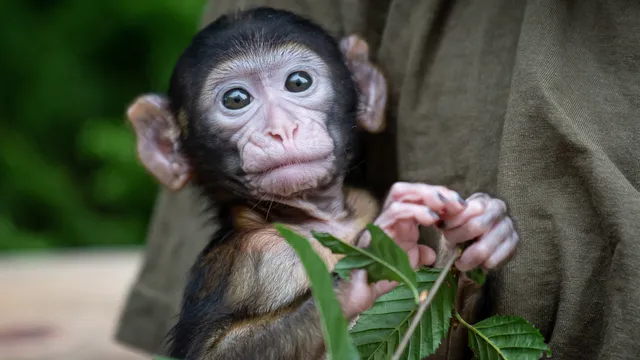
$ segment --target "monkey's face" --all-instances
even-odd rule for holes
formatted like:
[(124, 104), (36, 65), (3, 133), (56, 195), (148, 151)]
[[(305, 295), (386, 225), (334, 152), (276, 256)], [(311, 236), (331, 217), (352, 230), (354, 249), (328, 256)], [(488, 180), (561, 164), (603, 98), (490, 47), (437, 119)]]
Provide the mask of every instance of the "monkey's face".
[(129, 108), (128, 115), (138, 137), (138, 154), (144, 165), (169, 189), (179, 189), (190, 179), (216, 199), (220, 195), (243, 198), (289, 197), (303, 195), (310, 190), (339, 182), (345, 175), (354, 152), (357, 127), (375, 133), (384, 129), (384, 111), (386, 103), (386, 82), (380, 72), (369, 62), (367, 43), (355, 36), (347, 37), (339, 43), (320, 27), (292, 13), (265, 8), (258, 8), (229, 16), (221, 17), (199, 32), (182, 54), (174, 70), (167, 96), (143, 95)]
[[(350, 105), (334, 106), (343, 100), (337, 98), (329, 66), (314, 52), (303, 46), (289, 44), (276, 48), (256, 49), (219, 64), (206, 76), (194, 113), (189, 116), (193, 124), (193, 131), (217, 137), (218, 142), (202, 137), (193, 139), (190, 145), (188, 136), (184, 141), (188, 156), (203, 168), (210, 169), (206, 162), (213, 161), (222, 166), (220, 173), (232, 174), (243, 179), (244, 184), (253, 196), (289, 196), (327, 184), (342, 171), (341, 166), (348, 161), (345, 146), (351, 137), (355, 123), (355, 114), (339, 114)], [(224, 159), (206, 154), (226, 152)], [(200, 152), (206, 147), (211, 151)]]

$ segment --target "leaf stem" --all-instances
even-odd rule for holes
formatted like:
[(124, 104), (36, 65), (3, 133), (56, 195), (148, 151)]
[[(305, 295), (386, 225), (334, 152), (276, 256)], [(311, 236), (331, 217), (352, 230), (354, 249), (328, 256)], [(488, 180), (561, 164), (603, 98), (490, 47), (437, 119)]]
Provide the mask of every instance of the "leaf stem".
[(461, 317), (457, 311), (454, 311), (454, 315), (459, 322), (468, 329), (480, 337), (496, 351), (499, 355), (501, 359), (506, 359), (506, 357), (499, 347), (498, 347), (492, 342), (483, 334), (477, 330), (474, 326), (469, 324)]
[[(401, 283), (405, 284), (412, 292), (416, 303), (419, 303), (419, 293), (416, 285), (406, 276), (404, 272), (398, 270), (397, 268), (381, 257), (377, 256), (366, 248), (361, 248), (348, 243), (327, 233), (323, 233), (312, 231), (312, 236), (317, 240), (321, 242), (325, 247), (329, 247), (334, 255), (336, 252), (331, 247), (327, 246), (324, 240), (324, 237), (330, 237), (331, 239), (340, 243), (344, 246), (366, 257), (370, 258), (379, 264), (381, 264), (386, 268), (394, 272), (399, 277), (402, 279)], [(371, 243), (369, 247), (373, 245), (375, 232), (378, 232), (388, 239), (388, 245), (396, 247), (400, 250), (400, 247), (379, 228), (375, 225), (369, 224), (367, 228), (371, 235)], [(409, 261), (407, 256), (407, 267)], [(343, 254), (346, 252), (338, 252)]]
[(392, 358), (392, 360), (399, 360), (409, 342), (412, 335), (420, 321), (423, 314), (431, 303), (437, 293), (437, 292), (459, 255), (459, 251), (453, 251), (441, 271), (433, 286), (429, 291), (428, 295), (424, 301), (421, 301), (418, 310), (402, 340)]

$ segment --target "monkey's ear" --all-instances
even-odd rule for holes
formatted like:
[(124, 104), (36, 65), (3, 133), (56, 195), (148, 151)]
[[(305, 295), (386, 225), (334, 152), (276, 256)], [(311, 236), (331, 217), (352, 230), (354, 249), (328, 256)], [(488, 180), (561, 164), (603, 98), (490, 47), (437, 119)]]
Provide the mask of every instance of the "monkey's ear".
[(369, 48), (367, 42), (363, 39), (356, 35), (351, 35), (340, 40), (340, 47), (346, 58), (347, 64), (355, 79), (361, 94), (360, 104), (361, 108), (358, 117), (358, 125), (365, 130), (371, 133), (378, 133), (384, 130), (386, 126), (387, 84), (386, 79), (380, 70), (373, 64), (369, 61)]
[(135, 99), (127, 110), (128, 120), (132, 125), (137, 138), (137, 152), (140, 160), (149, 172), (155, 176), (159, 182), (169, 189), (176, 191), (184, 187), (191, 175), (190, 168), (186, 160), (178, 151), (178, 141), (180, 130), (169, 108), (169, 102), (166, 97), (155, 94), (145, 94)]

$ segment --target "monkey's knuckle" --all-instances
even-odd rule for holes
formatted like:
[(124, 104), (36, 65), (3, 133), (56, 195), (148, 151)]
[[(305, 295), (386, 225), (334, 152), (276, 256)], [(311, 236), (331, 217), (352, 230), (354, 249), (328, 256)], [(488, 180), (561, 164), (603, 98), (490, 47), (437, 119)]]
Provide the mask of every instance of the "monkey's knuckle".
[(474, 218), (468, 222), (466, 227), (467, 231), (475, 237), (483, 233), (488, 230), (488, 228), (482, 220), (481, 218)]
[(497, 262), (493, 258), (489, 258), (491, 259), (486, 260), (483, 264), (485, 268), (489, 269), (493, 269), (497, 267)]
[(400, 202), (392, 202), (389, 207), (388, 213), (397, 213), (402, 207), (402, 203)]
[(486, 193), (480, 192), (476, 192), (469, 196), (468, 200), (477, 199), (486, 199), (484, 200), (490, 199), (490, 196)]
[(507, 217), (503, 220), (505, 224), (505, 225), (509, 232), (514, 232), (515, 230), (514, 224), (512, 219), (508, 217)]
[(392, 202), (385, 213), (390, 217), (394, 217), (398, 215), (403, 209), (404, 207), (403, 203), (399, 202)]
[(501, 214), (506, 214), (507, 212), (507, 206), (505, 202), (503, 200), (494, 198), (493, 200), (492, 198), (492, 206), (498, 210)]
[(513, 240), (511, 240), (514, 245), (516, 245), (520, 242), (520, 238), (518, 234), (514, 232), (512, 237), (510, 238)]
[(476, 262), (483, 262), (489, 258), (491, 254), (491, 250), (488, 247), (488, 246), (482, 243), (477, 243), (475, 248), (473, 250), (472, 256)]
[(420, 182), (419, 182), (413, 184), (414, 187), (421, 192), (426, 192), (433, 191), (434, 187), (435, 186), (424, 183)]
[(391, 186), (390, 190), (390, 194), (393, 195), (397, 195), (405, 192), (407, 187), (409, 186), (409, 183), (405, 182), (396, 182)]
[(447, 188), (448, 187), (425, 184), (424, 192), (428, 194), (432, 197), (437, 198), (441, 196), (445, 196), (446, 197), (451, 198), (451, 192), (453, 191)]

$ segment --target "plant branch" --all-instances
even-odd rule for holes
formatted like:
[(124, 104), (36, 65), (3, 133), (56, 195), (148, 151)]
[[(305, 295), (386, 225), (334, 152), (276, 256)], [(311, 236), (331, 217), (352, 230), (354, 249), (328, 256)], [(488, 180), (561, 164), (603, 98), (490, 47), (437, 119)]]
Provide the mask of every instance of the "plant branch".
[(460, 254), (460, 251), (453, 251), (441, 271), (433, 286), (429, 291), (427, 297), (421, 301), (418, 310), (402, 340), (392, 358), (392, 360), (399, 360), (409, 342), (412, 335), (420, 321), (421, 318), (424, 313), (433, 300), (439, 288), (442, 284)]

